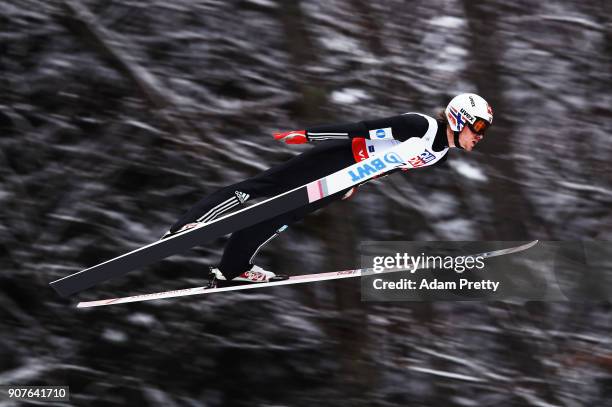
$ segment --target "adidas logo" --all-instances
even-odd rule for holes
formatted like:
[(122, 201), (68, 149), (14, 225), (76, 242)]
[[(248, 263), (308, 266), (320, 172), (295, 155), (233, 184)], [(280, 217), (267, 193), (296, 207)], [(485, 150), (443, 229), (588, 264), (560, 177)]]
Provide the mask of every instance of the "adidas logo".
[(244, 203), (245, 202), (249, 199), (250, 195), (240, 191), (235, 191), (235, 194), (240, 203)]

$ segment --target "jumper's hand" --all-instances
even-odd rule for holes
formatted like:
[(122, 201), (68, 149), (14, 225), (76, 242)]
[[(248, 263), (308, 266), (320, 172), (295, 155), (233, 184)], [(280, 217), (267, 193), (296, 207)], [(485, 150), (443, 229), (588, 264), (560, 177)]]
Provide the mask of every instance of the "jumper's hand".
[(308, 142), (308, 138), (307, 138), (305, 130), (297, 130), (299, 131), (294, 131), (279, 133), (274, 133), (273, 135), (276, 140), (282, 141), (288, 144), (303, 144)]

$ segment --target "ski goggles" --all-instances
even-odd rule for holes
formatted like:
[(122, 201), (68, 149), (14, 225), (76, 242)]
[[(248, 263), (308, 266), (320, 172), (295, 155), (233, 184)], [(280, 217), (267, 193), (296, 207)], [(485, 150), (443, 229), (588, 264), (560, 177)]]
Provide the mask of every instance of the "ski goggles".
[(481, 118), (477, 118), (474, 122), (475, 123), (468, 123), (469, 128), (475, 133), (479, 135), (483, 135), (490, 125), (488, 121)]

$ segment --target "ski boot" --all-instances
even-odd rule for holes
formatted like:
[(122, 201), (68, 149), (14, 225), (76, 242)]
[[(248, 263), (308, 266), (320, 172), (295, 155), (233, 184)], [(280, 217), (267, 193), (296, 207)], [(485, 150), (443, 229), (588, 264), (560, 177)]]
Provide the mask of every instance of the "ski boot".
[(174, 232), (168, 231), (159, 239), (162, 240), (179, 233), (193, 228), (200, 225), (202, 223), (198, 222), (192, 222), (194, 223), (189, 223), (181, 227), (178, 231)]
[(277, 275), (270, 271), (265, 270), (257, 265), (252, 265), (251, 269), (246, 271), (240, 275), (228, 281), (218, 268), (210, 268), (210, 277), (209, 288), (217, 288), (256, 283), (262, 283), (280, 281), (288, 279), (289, 277), (285, 275)]

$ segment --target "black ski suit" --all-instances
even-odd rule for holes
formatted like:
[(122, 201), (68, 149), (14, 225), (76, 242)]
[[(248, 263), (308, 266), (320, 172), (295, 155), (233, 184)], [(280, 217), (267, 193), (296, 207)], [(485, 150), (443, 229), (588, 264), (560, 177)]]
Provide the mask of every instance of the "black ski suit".
[[(333, 173), (356, 163), (351, 138), (383, 138), (404, 141), (412, 137), (421, 137), (428, 131), (429, 123), (423, 116), (416, 114), (405, 114), (387, 118), (353, 123), (318, 126), (306, 129), (308, 140), (314, 142), (325, 140), (307, 151), (244, 181), (219, 189), (201, 200), (177, 221), (170, 229), (170, 233), (175, 233), (187, 224), (195, 222), (209, 222), (228, 211), (242, 206), (246, 200), (267, 197), (271, 197)], [(251, 268), (255, 256), (264, 245), (280, 233), (279, 229), (300, 220), (308, 214), (335, 201), (341, 200), (347, 191), (341, 191), (303, 207), (233, 233), (226, 246), (220, 263), (218, 267), (227, 279), (232, 279)], [(433, 145), (434, 151), (440, 151), (448, 146), (446, 139), (446, 124), (440, 121)]]

